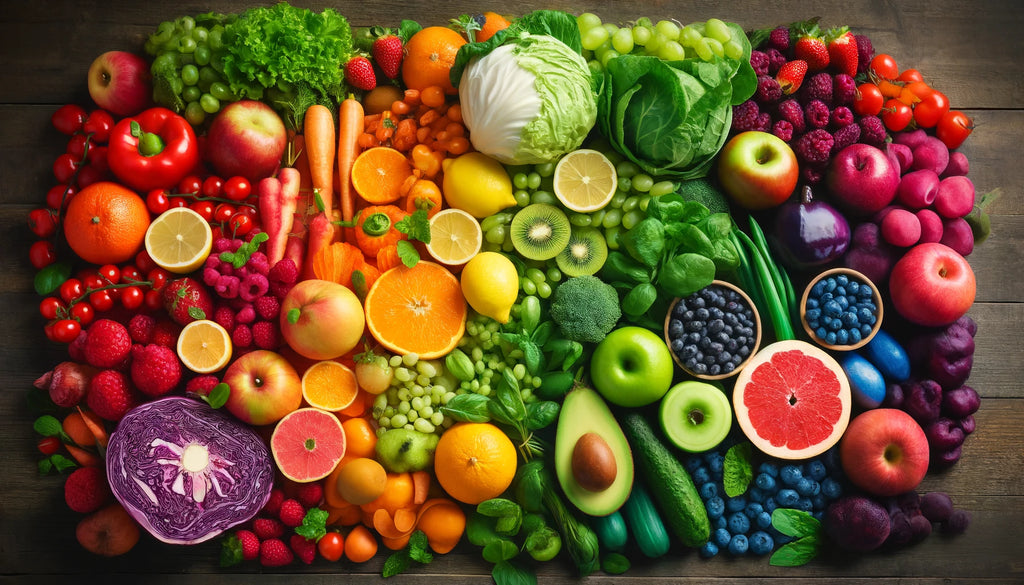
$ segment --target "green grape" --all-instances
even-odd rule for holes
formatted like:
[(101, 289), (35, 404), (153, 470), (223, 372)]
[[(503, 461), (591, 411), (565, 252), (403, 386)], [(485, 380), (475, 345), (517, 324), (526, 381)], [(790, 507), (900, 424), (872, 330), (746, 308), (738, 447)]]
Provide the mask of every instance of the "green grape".
[(601, 223), (602, 227), (609, 228), (616, 226), (620, 223), (622, 217), (622, 213), (620, 209), (607, 209)]
[(583, 31), (581, 38), (581, 44), (584, 49), (593, 51), (600, 47), (604, 42), (608, 40), (609, 35), (606, 28), (599, 26)]
[(682, 30), (680, 36), (680, 41), (684, 46), (691, 47), (698, 41), (703, 38), (703, 36), (700, 31), (691, 25), (687, 25)]
[(206, 112), (203, 110), (198, 101), (192, 101), (187, 104), (184, 112), (184, 116), (189, 123), (193, 126), (201, 126), (205, 120)]
[(206, 43), (197, 45), (195, 52), (193, 53), (193, 57), (195, 64), (201, 66), (208, 65), (211, 57), (211, 51)]
[(742, 45), (738, 42), (734, 40), (730, 40), (723, 45), (723, 49), (726, 56), (731, 59), (741, 59), (744, 55), (744, 50)]
[(645, 46), (654, 35), (649, 27), (637, 24), (632, 29), (633, 41), (634, 45)]
[(596, 75), (598, 76), (603, 75), (603, 67), (600, 62), (592, 58), (586, 57), (588, 59), (587, 64), (591, 75)]
[(534, 170), (543, 178), (552, 177), (554, 173), (556, 164), (548, 161), (547, 163), (541, 163), (534, 166)]
[(608, 203), (611, 208), (617, 209), (621, 208), (628, 197), (627, 193), (617, 192)]
[(623, 215), (621, 222), (622, 227), (627, 230), (632, 229), (636, 224), (646, 218), (646, 214), (638, 209), (633, 209)]
[(514, 198), (516, 202), (517, 207), (524, 207), (530, 204), (531, 200), (531, 196), (529, 191), (523, 190), (522, 189), (514, 192)]
[(195, 86), (199, 80), (199, 70), (194, 64), (187, 64), (182, 67), (180, 75), (183, 82), (186, 86)]
[(197, 45), (196, 41), (190, 37), (184, 37), (178, 39), (178, 51), (182, 53), (189, 54), (193, 53), (196, 49)]
[(645, 196), (640, 199), (639, 207), (641, 211), (646, 212), (650, 201), (650, 196)]
[(209, 92), (214, 97), (221, 101), (234, 101), (235, 97), (231, 92), (227, 84), (219, 81), (211, 84)]
[(609, 34), (609, 38), (613, 36), (619, 30), (619, 26), (617, 24), (608, 22), (610, 23), (603, 23), (602, 26), (607, 30)]
[(546, 276), (544, 272), (540, 269), (531, 267), (526, 270), (526, 277), (533, 281), (535, 284), (539, 285), (545, 282)]
[(547, 281), (556, 282), (556, 283), (560, 281), (562, 277), (561, 271), (555, 266), (551, 266), (546, 270)]
[(655, 32), (651, 38), (645, 46), (646, 52), (649, 56), (655, 54), (660, 46), (669, 40), (661, 33)]
[(222, 37), (224, 30), (221, 25), (217, 25), (210, 30), (207, 39), (208, 44), (211, 50), (214, 51), (220, 50), (223, 46), (223, 42)]
[(202, 107), (203, 111), (209, 114), (214, 114), (220, 110), (220, 101), (212, 95), (208, 94), (203, 94), (200, 99), (200, 106)]
[(626, 178), (630, 178), (634, 175), (640, 172), (640, 167), (631, 161), (621, 161), (616, 167), (616, 171), (618, 179)]
[(542, 178), (539, 173), (532, 172), (527, 175), (527, 189), (535, 190), (539, 188), (542, 180)]
[(537, 283), (537, 294), (540, 298), (545, 299), (549, 298), (553, 291), (552, 287), (547, 282)]
[(207, 42), (209, 31), (204, 27), (196, 27), (192, 32), (192, 38), (196, 41), (197, 45)]
[(186, 15), (179, 18), (176, 22), (176, 24), (180, 29), (184, 33), (190, 33), (195, 27), (195, 20), (191, 17)]
[(184, 88), (181, 95), (182, 98), (186, 103), (198, 101), (200, 98), (202, 93), (200, 89), (195, 85), (191, 85)]
[(487, 232), (495, 227), (509, 223), (513, 215), (509, 213), (496, 213), (484, 218), (481, 222), (481, 227), (482, 231)]
[(709, 18), (705, 24), (705, 35), (723, 44), (732, 39), (732, 31), (728, 25), (720, 19), (714, 18)]
[(639, 202), (639, 197), (635, 196), (629, 196), (623, 203), (622, 208), (623, 212), (627, 213), (634, 210), (637, 206)]
[(619, 53), (614, 50), (609, 49), (600, 57), (600, 61), (603, 67), (607, 68), (607, 65), (609, 61), (619, 56)]
[(707, 42), (713, 54), (717, 57), (724, 57), (725, 53), (723, 45), (715, 39), (711, 38), (706, 38)]
[(553, 205), (559, 205), (557, 197), (549, 191), (537, 190), (532, 193), (531, 198), (531, 203), (543, 203)]
[(632, 182), (630, 178), (626, 177), (619, 176), (617, 179), (617, 191), (627, 193), (631, 191)]
[(609, 249), (614, 250), (619, 249), (619, 237), (621, 233), (621, 226), (617, 225), (605, 229), (604, 236)]
[(693, 47), (698, 57), (704, 61), (710, 61), (714, 58), (714, 54), (706, 38), (703, 38), (696, 42)]
[(599, 16), (593, 13), (586, 12), (579, 15), (576, 19), (577, 25), (581, 32), (585, 32), (591, 29), (602, 26), (602, 22)]
[(675, 40), (669, 40), (658, 49), (657, 54), (660, 59), (668, 61), (677, 61), (685, 59), (685, 52), (681, 44)]
[(180, 62), (180, 57), (177, 53), (169, 52), (163, 52), (156, 56), (151, 69), (160, 70), (177, 69)]
[(612, 46), (614, 50), (620, 54), (626, 54), (632, 52), (634, 45), (634, 34), (632, 29), (628, 28), (623, 28), (616, 31), (612, 38)]
[(655, 30), (660, 34), (664, 36), (666, 40), (678, 40), (680, 33), (680, 28), (677, 24), (667, 20), (660, 20), (655, 26)]
[(515, 189), (526, 189), (528, 184), (527, 175), (521, 172), (513, 174), (512, 182)]
[(607, 210), (601, 209), (596, 211), (591, 214), (591, 225), (598, 226), (603, 222), (604, 216)]
[(632, 189), (640, 193), (647, 193), (652, 187), (654, 183), (653, 179), (648, 174), (638, 174), (632, 178)]
[(520, 289), (524, 295), (533, 295), (537, 294), (537, 287), (535, 282), (523, 276), (520, 280)]
[(509, 236), (501, 243), (501, 251), (508, 253), (515, 251), (514, 245)]
[(648, 191), (651, 196), (658, 197), (674, 192), (675, 188), (674, 182), (667, 180), (663, 180), (653, 184)]

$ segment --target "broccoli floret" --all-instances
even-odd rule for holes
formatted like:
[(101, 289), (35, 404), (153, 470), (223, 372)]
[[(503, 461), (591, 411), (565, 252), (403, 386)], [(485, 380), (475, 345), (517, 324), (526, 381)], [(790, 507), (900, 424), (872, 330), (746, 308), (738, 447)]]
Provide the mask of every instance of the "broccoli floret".
[(711, 213), (724, 212), (729, 213), (729, 206), (725, 196), (709, 179), (705, 177), (683, 181), (682, 180), (675, 192), (685, 200), (702, 203)]
[(580, 342), (597, 342), (603, 339), (614, 327), (621, 316), (618, 295), (613, 287), (595, 276), (587, 275), (568, 279), (557, 287), (550, 309), (551, 318), (559, 325), (563, 336), (567, 339)]

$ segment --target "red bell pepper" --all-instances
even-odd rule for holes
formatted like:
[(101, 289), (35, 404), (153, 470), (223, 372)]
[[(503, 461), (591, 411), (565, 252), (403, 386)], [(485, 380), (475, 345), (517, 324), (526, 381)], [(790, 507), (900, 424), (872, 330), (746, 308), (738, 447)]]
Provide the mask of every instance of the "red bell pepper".
[(137, 191), (144, 192), (160, 188), (172, 188), (199, 163), (199, 145), (193, 129), (185, 118), (166, 108), (155, 107), (144, 111), (136, 116), (123, 119), (113, 129), (109, 140), (108, 157), (109, 167), (121, 182)]

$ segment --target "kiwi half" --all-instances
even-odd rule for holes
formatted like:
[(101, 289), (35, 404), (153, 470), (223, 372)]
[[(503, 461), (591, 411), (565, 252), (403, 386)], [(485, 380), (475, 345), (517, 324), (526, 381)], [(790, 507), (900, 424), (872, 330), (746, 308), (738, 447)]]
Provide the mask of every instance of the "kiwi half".
[(556, 256), (556, 262), (559, 268), (565, 275), (573, 277), (594, 274), (598, 272), (606, 261), (608, 254), (608, 247), (604, 236), (599, 228), (589, 227), (579, 227), (573, 226), (569, 237), (569, 241), (562, 251)]
[(526, 258), (536, 260), (546, 260), (555, 257), (563, 250), (570, 239), (571, 224), (562, 210), (550, 204), (536, 203), (528, 205), (516, 213), (512, 220), (510, 227), (511, 240), (515, 249)]

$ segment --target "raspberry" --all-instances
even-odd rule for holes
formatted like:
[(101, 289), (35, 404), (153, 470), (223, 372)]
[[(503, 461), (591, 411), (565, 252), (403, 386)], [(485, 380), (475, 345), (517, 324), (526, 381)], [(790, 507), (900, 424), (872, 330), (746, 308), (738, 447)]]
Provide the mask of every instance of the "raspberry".
[(855, 120), (853, 113), (847, 106), (838, 106), (832, 112), (830, 122), (832, 127), (837, 129), (852, 124)]
[(218, 254), (225, 251), (233, 251), (231, 239), (222, 237), (213, 241), (212, 248), (212, 254), (208, 257), (216, 259)]
[(768, 74), (769, 59), (766, 53), (758, 50), (752, 50), (750, 58), (750, 63), (753, 68), (756, 75), (760, 76)]
[(279, 347), (281, 342), (276, 323), (272, 321), (258, 321), (252, 325), (251, 329), (253, 342), (257, 348), (264, 349), (275, 349)]
[(772, 30), (768, 37), (767, 44), (768, 47), (784, 53), (790, 48), (790, 31), (788, 27), (784, 26), (779, 26)]
[(277, 516), (279, 513), (281, 504), (282, 504), (285, 498), (283, 491), (278, 488), (273, 488), (269, 498), (267, 502), (264, 506), (261, 512), (272, 516)]
[(234, 272), (233, 276), (237, 277), (240, 283), (250, 274), (250, 271), (246, 265), (244, 265), (238, 269)]
[(814, 185), (820, 183), (824, 178), (825, 170), (826, 166), (823, 164), (806, 164), (801, 166), (801, 176), (804, 182), (810, 185)]
[(807, 123), (810, 128), (824, 128), (828, 126), (830, 118), (830, 112), (828, 106), (822, 100), (813, 100), (805, 105), (804, 113)]
[(791, 123), (786, 120), (777, 120), (772, 127), (772, 133), (786, 142), (790, 142), (793, 137), (793, 127)]
[(776, 49), (772, 48), (767, 50), (766, 53), (769, 59), (768, 75), (775, 76), (781, 68), (787, 61), (786, 57), (783, 53)]
[(110, 369), (99, 372), (92, 378), (86, 397), (88, 407), (105, 420), (114, 421), (119, 421), (135, 402), (127, 376), (120, 371)]
[(857, 86), (856, 82), (853, 77), (846, 74), (840, 73), (833, 78), (833, 101), (835, 105), (851, 105), (854, 101), (856, 96)]
[(732, 129), (737, 132), (749, 131), (755, 129), (758, 123), (758, 118), (760, 110), (756, 102), (748, 100), (733, 107)]
[(833, 85), (832, 76), (828, 73), (821, 72), (814, 75), (805, 81), (799, 92), (801, 103), (806, 104), (813, 100), (820, 100), (827, 105), (831, 105), (833, 100)]
[(209, 374), (194, 377), (188, 381), (185, 387), (185, 392), (189, 394), (202, 395), (208, 395), (212, 390), (220, 381), (215, 375)]
[(884, 144), (887, 136), (885, 127), (881, 119), (876, 116), (866, 116), (857, 121), (861, 131), (860, 142), (881, 148)]
[(261, 541), (276, 538), (280, 538), (284, 533), (284, 526), (279, 520), (272, 518), (256, 518), (253, 522), (253, 531)]
[(251, 303), (247, 303), (238, 309), (235, 315), (235, 319), (237, 323), (249, 325), (255, 321), (256, 315), (254, 307)]
[(269, 282), (266, 276), (256, 273), (250, 273), (244, 277), (239, 288), (238, 293), (241, 298), (247, 301), (252, 302), (266, 294), (269, 290)]
[(776, 108), (781, 119), (789, 122), (792, 126), (794, 134), (798, 135), (804, 133), (806, 129), (806, 123), (803, 109), (796, 99), (790, 99), (780, 103)]
[(238, 276), (231, 276), (221, 275), (213, 287), (215, 292), (221, 297), (229, 299), (235, 298), (238, 296), (240, 287), (240, 280)]
[(238, 324), (232, 332), (231, 335), (234, 347), (239, 348), (247, 348), (252, 344), (253, 340), (252, 332), (248, 325), (242, 324)]
[(862, 74), (867, 72), (870, 62), (874, 56), (875, 52), (871, 41), (867, 36), (859, 34), (854, 34), (854, 39), (857, 45), (858, 59), (858, 75)]
[(320, 502), (324, 494), (321, 484), (316, 481), (311, 483), (305, 483), (300, 485), (296, 493), (296, 498), (301, 504), (307, 508), (316, 507)]
[(757, 126), (753, 129), (764, 132), (769, 132), (771, 128), (772, 120), (771, 116), (768, 112), (763, 112), (758, 115)]
[(84, 348), (85, 359), (88, 364), (98, 368), (111, 368), (121, 366), (128, 357), (132, 344), (128, 329), (120, 323), (109, 319), (101, 319), (94, 322), (88, 329), (88, 334)]
[(255, 300), (253, 304), (257, 315), (264, 320), (274, 320), (278, 319), (280, 311), (280, 302), (275, 296), (269, 295), (265, 295)]
[(136, 314), (129, 321), (128, 326), (129, 336), (134, 343), (140, 343), (147, 344), (151, 342), (157, 320), (150, 315)]
[(228, 305), (219, 304), (215, 310), (213, 316), (213, 320), (220, 325), (227, 331), (232, 331), (235, 326), (235, 313)]
[(294, 559), (294, 555), (285, 543), (278, 538), (273, 538), (264, 540), (260, 543), (260, 551), (259, 558), (262, 565), (268, 567), (277, 567), (289, 565)]
[(279, 518), (284, 525), (291, 527), (296, 527), (302, 524), (303, 519), (306, 513), (305, 509), (299, 501), (292, 499), (287, 499), (282, 502), (279, 514)]
[(202, 275), (203, 281), (207, 286), (214, 287), (220, 279), (222, 275), (216, 268), (207, 266), (203, 270)]
[(833, 156), (843, 149), (857, 142), (861, 134), (861, 128), (856, 124), (849, 124), (840, 128), (834, 132), (833, 137), (834, 142), (831, 153)]
[(265, 276), (269, 273), (270, 267), (268, 258), (263, 252), (257, 251), (251, 255), (247, 265), (251, 270), (261, 275)]
[(137, 389), (149, 396), (156, 397), (164, 395), (174, 389), (181, 380), (182, 374), (181, 363), (174, 350), (162, 345), (151, 344), (147, 345), (135, 345), (132, 349), (132, 359), (130, 369), (131, 379)]
[(175, 349), (178, 336), (181, 330), (181, 326), (169, 319), (159, 319), (154, 328), (152, 338), (150, 343), (164, 346)]
[(828, 161), (833, 143), (833, 137), (825, 130), (819, 128), (810, 131), (800, 137), (795, 144), (794, 150), (798, 156), (803, 160), (810, 163), (819, 163), (823, 164)]
[(258, 558), (260, 554), (260, 541), (254, 532), (242, 529), (236, 531), (235, 535), (240, 541), (242, 552), (242, 558), (245, 560), (254, 560)]
[(291, 549), (302, 563), (308, 564), (312, 564), (316, 555), (317, 546), (316, 541), (307, 539), (299, 534), (293, 534), (290, 538), (289, 544)]
[(76, 512), (86, 514), (96, 511), (110, 499), (111, 493), (106, 479), (100, 467), (93, 466), (77, 468), (69, 475), (64, 485), (65, 500), (70, 509)]
[(294, 284), (298, 281), (299, 271), (294, 261), (289, 258), (285, 258), (275, 263), (268, 274), (268, 278), (274, 295), (283, 298)]
[(773, 76), (767, 75), (762, 75), (757, 78), (758, 84), (755, 96), (756, 101), (760, 104), (768, 105), (778, 102), (782, 95), (782, 90), (778, 82)]

